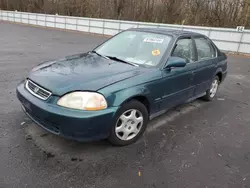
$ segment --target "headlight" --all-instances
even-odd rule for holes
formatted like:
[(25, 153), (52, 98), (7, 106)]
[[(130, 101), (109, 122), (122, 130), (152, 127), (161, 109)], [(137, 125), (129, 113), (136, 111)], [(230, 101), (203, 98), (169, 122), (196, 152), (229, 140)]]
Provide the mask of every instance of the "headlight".
[(93, 92), (73, 92), (68, 94), (67, 94), (60, 98), (57, 103), (60, 107), (61, 106), (73, 109), (86, 110), (91, 111), (102, 110), (107, 108), (107, 103), (105, 99), (101, 94)]

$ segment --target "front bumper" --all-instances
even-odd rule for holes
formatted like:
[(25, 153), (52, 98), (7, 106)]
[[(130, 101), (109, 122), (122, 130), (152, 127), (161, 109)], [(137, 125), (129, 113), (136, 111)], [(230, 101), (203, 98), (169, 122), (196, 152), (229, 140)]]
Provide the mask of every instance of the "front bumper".
[(108, 137), (113, 121), (115, 114), (119, 107), (111, 107), (104, 110), (98, 111), (83, 111), (70, 109), (58, 106), (56, 103), (59, 98), (53, 95), (46, 101), (41, 100), (34, 96), (26, 90), (23, 83), (22, 83), (16, 87), (17, 96), (21, 103), (24, 111), (34, 122), (46, 130), (54, 134), (62, 136), (71, 139), (81, 141), (85, 141), (98, 140), (103, 139)]

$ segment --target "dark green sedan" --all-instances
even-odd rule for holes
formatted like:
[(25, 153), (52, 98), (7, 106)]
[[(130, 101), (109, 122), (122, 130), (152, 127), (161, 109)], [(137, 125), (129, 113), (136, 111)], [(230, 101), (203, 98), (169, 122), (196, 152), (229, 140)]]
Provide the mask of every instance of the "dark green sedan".
[(149, 120), (165, 112), (175, 106), (201, 97), (208, 101), (212, 100), (215, 96), (219, 86), (225, 78), (227, 73), (227, 56), (218, 49), (212, 41), (205, 36), (197, 33), (160, 29), (140, 28), (142, 29), (129, 29), (113, 37), (97, 47), (92, 51), (63, 58), (59, 60), (42, 63), (32, 70), (26, 79), (17, 86), (17, 97), (21, 102), (24, 112), (37, 124), (51, 133), (79, 141), (88, 141), (108, 138), (112, 144), (121, 146), (133, 143), (142, 135), (146, 128)]

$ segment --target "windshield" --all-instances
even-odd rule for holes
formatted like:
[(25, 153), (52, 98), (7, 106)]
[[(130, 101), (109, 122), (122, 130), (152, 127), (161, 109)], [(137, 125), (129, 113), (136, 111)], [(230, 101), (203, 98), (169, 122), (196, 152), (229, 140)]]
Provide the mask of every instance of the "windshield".
[(112, 38), (94, 50), (104, 56), (109, 56), (118, 58), (121, 60), (133, 63), (139, 65), (147, 66), (148, 67), (153, 66), (157, 66), (160, 62), (160, 61), (170, 42), (171, 38), (170, 36), (159, 34), (143, 32), (133, 31), (125, 31)]

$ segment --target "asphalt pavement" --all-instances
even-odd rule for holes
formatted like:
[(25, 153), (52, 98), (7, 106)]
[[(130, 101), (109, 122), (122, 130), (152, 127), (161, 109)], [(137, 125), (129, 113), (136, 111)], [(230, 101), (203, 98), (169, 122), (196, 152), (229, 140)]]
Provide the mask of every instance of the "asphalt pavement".
[(80, 143), (63, 139), (45, 132), (27, 118), (22, 111), (19, 102), (16, 97), (15, 88), (19, 81), (25, 78), (30, 70), (39, 63), (90, 50), (106, 39), (105, 37), (81, 33), (0, 22), (0, 188), (20, 188), (24, 187), (33, 188), (53, 187), (68, 188), (145, 188), (201, 188), (245, 188), (250, 187), (250, 59), (242, 56), (229, 56), (229, 71), (227, 79), (221, 86), (215, 100), (211, 102), (204, 102), (199, 100), (180, 106), (157, 118), (152, 121), (143, 137), (135, 144), (124, 147), (113, 147), (106, 141), (86, 143)]

